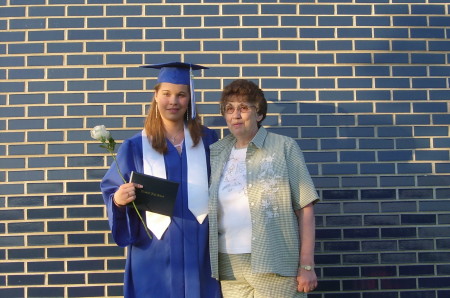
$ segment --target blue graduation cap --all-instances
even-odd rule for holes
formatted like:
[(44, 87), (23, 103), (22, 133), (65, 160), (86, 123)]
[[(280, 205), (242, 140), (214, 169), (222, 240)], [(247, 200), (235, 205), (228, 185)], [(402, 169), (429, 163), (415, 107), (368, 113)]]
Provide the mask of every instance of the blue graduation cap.
[(160, 70), (157, 80), (158, 83), (166, 82), (168, 83), (189, 85), (191, 92), (191, 116), (193, 120), (196, 116), (195, 102), (195, 95), (193, 77), (192, 70), (209, 69), (203, 66), (194, 64), (179, 62), (171, 62), (167, 63), (140, 66), (143, 68), (152, 68)]

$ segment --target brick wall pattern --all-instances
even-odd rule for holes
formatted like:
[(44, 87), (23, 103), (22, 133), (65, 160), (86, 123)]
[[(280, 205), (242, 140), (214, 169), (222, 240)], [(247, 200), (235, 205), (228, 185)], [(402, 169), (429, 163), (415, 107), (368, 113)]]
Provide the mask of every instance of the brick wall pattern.
[(94, 125), (105, 124), (119, 143), (141, 129), (155, 81), (155, 73), (138, 65), (183, 60), (211, 67), (197, 74), (196, 85), (200, 111), (204, 123), (222, 136), (228, 132), (218, 110), (218, 99), (224, 84), (241, 77), (253, 80), (263, 88), (269, 101), (269, 112), (264, 124), (271, 131), (295, 138), (302, 148), (322, 200), (317, 206), (317, 231), (316, 260), (320, 286), (310, 298), (393, 298), (450, 297), (450, 181), (449, 134), (450, 22), (448, 1), (434, 0), (344, 0), (333, 2), (318, 0), (293, 1), (193, 0), (182, 2), (175, 0), (0, 0), (0, 297), (121, 297), (125, 250), (116, 246), (111, 239), (98, 183), (112, 160), (90, 136), (89, 131)]

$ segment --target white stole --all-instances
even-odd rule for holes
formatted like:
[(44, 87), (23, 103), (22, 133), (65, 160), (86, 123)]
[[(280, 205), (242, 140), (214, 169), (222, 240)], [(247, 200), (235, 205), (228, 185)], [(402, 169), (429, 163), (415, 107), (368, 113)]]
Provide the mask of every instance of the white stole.
[[(202, 138), (196, 147), (193, 147), (193, 142), (188, 129), (185, 125), (184, 129), (186, 154), (187, 160), (188, 194), (188, 205), (189, 209), (194, 215), (201, 225), (207, 215), (208, 209), (208, 185), (207, 164), (206, 155)], [(150, 175), (166, 179), (166, 174), (164, 156), (152, 148), (150, 141), (147, 137), (145, 130), (142, 130), (143, 163), (144, 173)], [(146, 211), (146, 222), (148, 227), (159, 240), (168, 227), (171, 222), (170, 217), (156, 213)]]

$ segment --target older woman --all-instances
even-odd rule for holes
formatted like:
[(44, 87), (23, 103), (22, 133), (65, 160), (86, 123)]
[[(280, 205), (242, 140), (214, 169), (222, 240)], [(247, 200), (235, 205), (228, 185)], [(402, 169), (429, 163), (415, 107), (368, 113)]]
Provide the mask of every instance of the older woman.
[(307, 292), (313, 291), (317, 286), (317, 279), (314, 269), (315, 226), (313, 205), (318, 201), (318, 196), (304, 161), (303, 154), (295, 141), (291, 138), (268, 132), (261, 124), (266, 116), (267, 102), (261, 89), (251, 81), (243, 80), (236, 80), (224, 88), (221, 99), (221, 113), (225, 118), (231, 134), (210, 146), (211, 152), (211, 177), (209, 211), (211, 265), (213, 277), (220, 280), (224, 297), (305, 297)]

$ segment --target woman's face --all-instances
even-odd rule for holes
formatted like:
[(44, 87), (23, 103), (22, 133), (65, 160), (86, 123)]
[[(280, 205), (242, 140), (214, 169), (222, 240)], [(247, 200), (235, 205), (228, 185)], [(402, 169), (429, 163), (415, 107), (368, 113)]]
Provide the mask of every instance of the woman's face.
[(190, 99), (190, 95), (188, 86), (184, 85), (168, 83), (160, 83), (160, 87), (155, 95), (155, 99), (157, 103), (158, 109), (158, 114), (160, 114), (163, 120), (175, 122), (180, 121), (184, 121), (184, 116), (188, 107)]
[(241, 96), (231, 96), (228, 100), (225, 106), (225, 111), (224, 113), (227, 124), (230, 131), (238, 140), (242, 140), (251, 141), (256, 134), (258, 130), (258, 121), (262, 121), (261, 120), (263, 116), (257, 114), (256, 107), (244, 100), (243, 100)]

